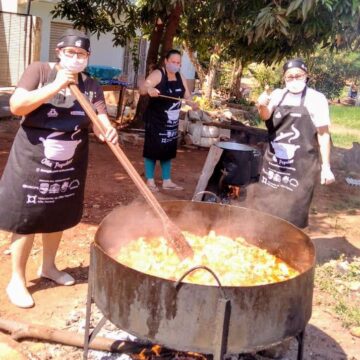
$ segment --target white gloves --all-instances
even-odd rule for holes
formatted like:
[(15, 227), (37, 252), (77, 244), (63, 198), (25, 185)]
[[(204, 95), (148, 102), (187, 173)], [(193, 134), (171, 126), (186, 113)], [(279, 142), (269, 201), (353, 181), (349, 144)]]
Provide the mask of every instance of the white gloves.
[(335, 177), (331, 169), (329, 164), (322, 164), (321, 167), (321, 184), (324, 185), (328, 185), (334, 182), (335, 181)]
[(260, 106), (267, 106), (269, 103), (271, 98), (269, 94), (265, 91), (259, 96), (259, 98), (257, 100), (257, 105)]

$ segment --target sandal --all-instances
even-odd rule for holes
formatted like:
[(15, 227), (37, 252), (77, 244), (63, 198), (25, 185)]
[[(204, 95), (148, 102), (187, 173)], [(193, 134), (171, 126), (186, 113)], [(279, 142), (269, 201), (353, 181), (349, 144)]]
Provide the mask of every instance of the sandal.
[(55, 276), (50, 276), (46, 274), (44, 274), (40, 269), (38, 272), (38, 276), (41, 277), (49, 279), (55, 282), (56, 284), (66, 286), (70, 286), (75, 284), (75, 279), (69, 274), (65, 272), (61, 271), (59, 271), (59, 274)]
[(6, 292), (11, 303), (16, 306), (22, 308), (30, 308), (34, 306), (34, 301), (31, 295), (26, 288), (27, 287), (20, 286), (16, 286), (16, 284), (11, 281), (8, 285), (6, 289)]
[(177, 190), (179, 191), (184, 189), (184, 188), (178, 185), (171, 181), (169, 181), (164, 184), (164, 181), (162, 187), (165, 190)]

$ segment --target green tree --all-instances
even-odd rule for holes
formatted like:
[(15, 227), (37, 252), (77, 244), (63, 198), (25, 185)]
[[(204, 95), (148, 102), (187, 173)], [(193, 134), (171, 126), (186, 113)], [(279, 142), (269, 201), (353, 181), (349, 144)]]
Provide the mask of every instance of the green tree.
[(317, 90), (325, 94), (328, 99), (334, 99), (339, 97), (345, 85), (347, 80), (356, 81), (360, 76), (360, 56), (358, 52), (352, 52), (347, 54), (341, 53), (330, 53), (321, 48), (311, 57), (310, 57), (308, 61), (310, 73), (310, 85), (314, 87)]
[(173, 40), (175, 36), (179, 37), (193, 56), (197, 52), (197, 57), (192, 57), (200, 77), (206, 79), (206, 94), (210, 99), (216, 73), (223, 59), (232, 59), (239, 65), (235, 74), (234, 84), (239, 83), (243, 67), (250, 62), (262, 62), (269, 64), (280, 61), (286, 57), (302, 54), (309, 55), (320, 45), (327, 47), (356, 46), (359, 35), (359, 17), (360, 9), (359, 0), (234, 0), (230, 1), (208, 0), (147, 0), (133, 1), (129, 0), (60, 0), (52, 15), (64, 17), (74, 22), (76, 27), (82, 27), (96, 34), (112, 32), (115, 45), (123, 45), (136, 34), (136, 29), (141, 29), (142, 34), (149, 37), (150, 43), (147, 61), (147, 69), (161, 62), (166, 51), (173, 46)]

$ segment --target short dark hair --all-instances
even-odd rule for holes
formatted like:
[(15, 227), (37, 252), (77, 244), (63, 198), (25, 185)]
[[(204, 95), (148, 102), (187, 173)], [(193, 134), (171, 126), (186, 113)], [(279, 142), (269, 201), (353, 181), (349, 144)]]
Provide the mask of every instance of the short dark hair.
[(171, 56), (176, 54), (177, 55), (182, 56), (181, 52), (179, 50), (175, 49), (172, 49), (168, 51), (165, 56), (166, 59), (169, 59)]

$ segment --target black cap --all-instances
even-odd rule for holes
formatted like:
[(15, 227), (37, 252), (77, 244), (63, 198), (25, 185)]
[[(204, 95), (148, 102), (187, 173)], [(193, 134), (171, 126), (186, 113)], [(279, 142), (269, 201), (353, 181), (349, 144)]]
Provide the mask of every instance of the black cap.
[(87, 51), (88, 52), (90, 52), (90, 40), (88, 36), (82, 32), (78, 30), (74, 29), (67, 29), (62, 35), (59, 40), (57, 44), (57, 48), (62, 49), (60, 48), (69, 47), (75, 47), (83, 49)]
[(308, 70), (307, 67), (303, 60), (301, 59), (291, 59), (284, 64), (283, 69), (284, 73), (288, 70), (294, 68), (298, 68), (306, 72), (307, 74)]

